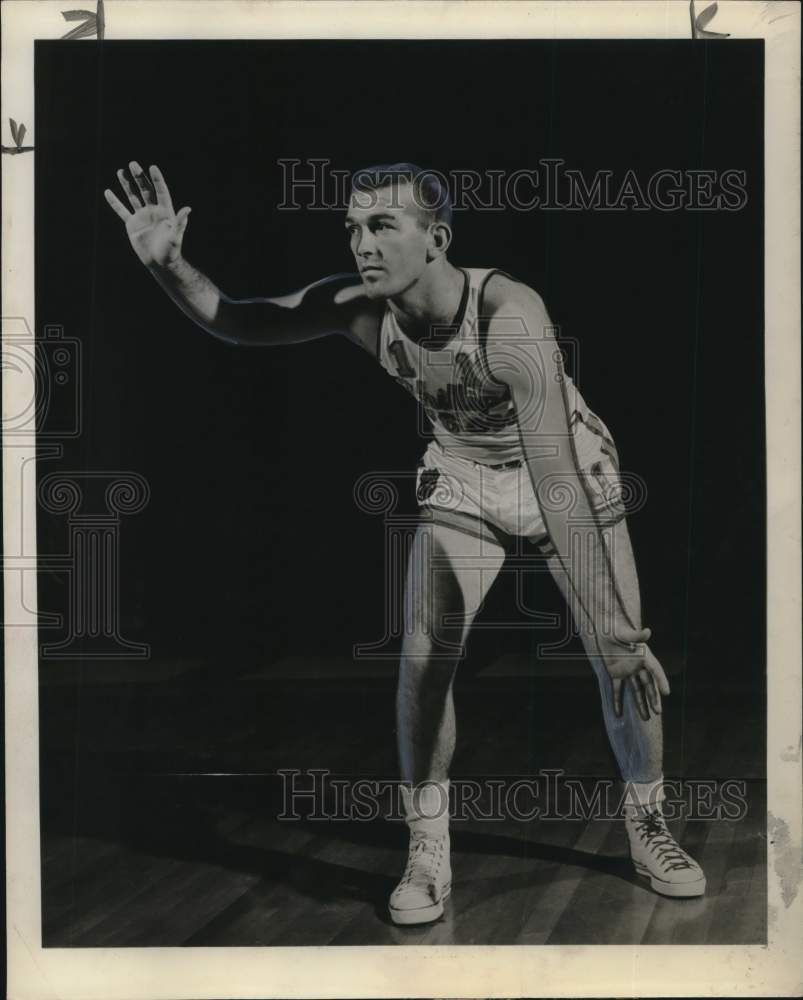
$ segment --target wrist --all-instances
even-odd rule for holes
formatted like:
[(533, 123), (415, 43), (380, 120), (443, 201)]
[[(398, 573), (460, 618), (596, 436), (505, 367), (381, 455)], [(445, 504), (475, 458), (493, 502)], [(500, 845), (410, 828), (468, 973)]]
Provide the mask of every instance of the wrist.
[(180, 254), (173, 259), (162, 262), (152, 262), (146, 265), (148, 269), (157, 277), (171, 277), (176, 278), (180, 276), (182, 272), (186, 270), (187, 264), (186, 260)]
[(595, 637), (599, 645), (604, 645), (615, 648), (632, 650), (633, 644), (630, 640), (619, 637), (629, 633), (633, 634), (634, 627), (631, 623), (623, 619), (615, 619), (612, 626), (610, 623), (595, 626)]

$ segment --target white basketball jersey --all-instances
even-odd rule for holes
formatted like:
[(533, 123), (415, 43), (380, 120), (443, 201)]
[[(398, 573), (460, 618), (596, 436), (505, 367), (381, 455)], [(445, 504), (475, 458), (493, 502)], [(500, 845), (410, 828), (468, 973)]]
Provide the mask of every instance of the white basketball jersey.
[[(495, 380), (489, 369), (485, 348), (487, 317), (482, 314), (482, 295), (485, 284), (492, 275), (505, 273), (494, 269), (461, 269), (466, 277), (462, 300), (453, 324), (433, 328), (430, 337), (417, 343), (405, 335), (389, 306), (385, 308), (378, 343), (378, 360), (391, 376), (416, 397), (430, 420), (435, 438), (442, 447), (452, 454), (485, 464), (499, 464), (524, 459), (516, 418), (516, 409), (508, 386)], [(585, 408), (582, 398), (566, 376), (572, 409)]]

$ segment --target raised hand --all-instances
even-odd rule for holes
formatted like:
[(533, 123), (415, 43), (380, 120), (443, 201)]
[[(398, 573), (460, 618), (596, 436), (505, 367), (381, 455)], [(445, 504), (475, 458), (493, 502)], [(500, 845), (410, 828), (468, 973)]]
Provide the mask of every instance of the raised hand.
[(645, 721), (649, 719), (651, 709), (656, 715), (661, 713), (661, 695), (667, 696), (670, 692), (669, 683), (660, 663), (646, 644), (651, 636), (650, 628), (618, 630), (616, 638), (598, 639), (598, 646), (612, 683), (614, 710), (616, 717), (622, 716), (623, 689), (625, 681), (629, 681), (639, 714)]
[(110, 189), (103, 191), (107, 202), (125, 224), (127, 233), (132, 246), (139, 259), (148, 267), (166, 267), (180, 259), (183, 238), (191, 208), (185, 206), (175, 213), (167, 185), (158, 167), (151, 165), (148, 176), (135, 160), (129, 163), (131, 178), (121, 169), (117, 171), (117, 177), (130, 205), (130, 211)]

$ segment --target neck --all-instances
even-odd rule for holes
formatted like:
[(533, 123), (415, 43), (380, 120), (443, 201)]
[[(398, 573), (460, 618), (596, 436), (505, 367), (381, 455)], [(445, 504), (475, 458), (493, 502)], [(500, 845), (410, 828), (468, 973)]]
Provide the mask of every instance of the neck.
[(464, 287), (464, 275), (460, 269), (452, 265), (444, 258), (439, 258), (429, 264), (426, 270), (416, 282), (399, 295), (393, 296), (388, 300), (390, 307), (403, 329), (408, 330), (427, 329), (433, 325), (446, 325), (452, 322), (458, 310)]

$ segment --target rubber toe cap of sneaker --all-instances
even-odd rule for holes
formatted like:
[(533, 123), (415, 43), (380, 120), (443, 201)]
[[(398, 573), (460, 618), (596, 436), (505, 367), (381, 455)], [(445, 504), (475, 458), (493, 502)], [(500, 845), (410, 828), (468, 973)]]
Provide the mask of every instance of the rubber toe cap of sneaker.
[(436, 893), (422, 886), (418, 887), (409, 886), (401, 890), (397, 890), (391, 895), (390, 904), (393, 909), (400, 910), (414, 910), (430, 906), (437, 901)]

